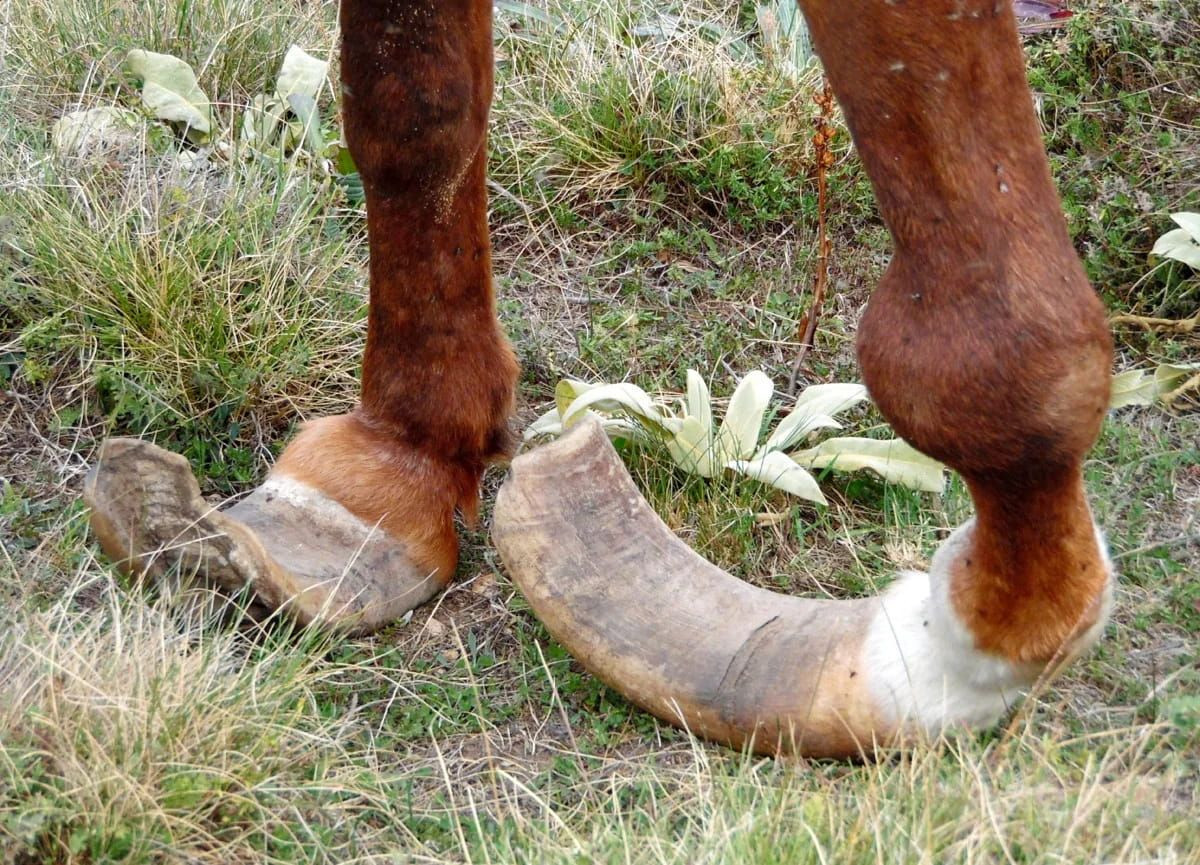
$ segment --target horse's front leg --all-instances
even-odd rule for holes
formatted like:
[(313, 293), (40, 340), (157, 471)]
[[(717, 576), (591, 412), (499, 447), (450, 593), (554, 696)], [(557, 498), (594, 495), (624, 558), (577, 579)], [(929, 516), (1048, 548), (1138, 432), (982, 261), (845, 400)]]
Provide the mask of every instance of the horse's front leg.
[(158, 572), (173, 564), (200, 571), (227, 590), (250, 586), (258, 600), (272, 608), (286, 607), (305, 622), (317, 619), (364, 631), (386, 624), (436, 593), (453, 578), (457, 557), (454, 510), (474, 518), (482, 469), (509, 449), (507, 426), (516, 375), (515, 358), (497, 323), (492, 285), (485, 182), (486, 128), (492, 89), (491, 4), (485, 0), (344, 0), (341, 7), (343, 100), (346, 140), (365, 184), (370, 260), (370, 306), (360, 405), (349, 414), (310, 421), (287, 447), (262, 487), (227, 511), (217, 512), (204, 502), (184, 460), (140, 441), (108, 441), (86, 488), (96, 532), (108, 553), (134, 570)]

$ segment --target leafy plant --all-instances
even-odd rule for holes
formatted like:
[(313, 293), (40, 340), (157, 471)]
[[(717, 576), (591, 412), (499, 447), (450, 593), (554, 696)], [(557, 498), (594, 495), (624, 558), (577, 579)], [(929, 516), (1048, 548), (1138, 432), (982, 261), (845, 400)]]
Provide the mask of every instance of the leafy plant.
[(119, 152), (137, 148), (143, 140), (141, 119), (137, 113), (129, 109), (116, 106), (100, 106), (66, 113), (55, 122), (51, 131), (51, 144), (53, 151), (61, 156), (83, 158), (99, 153)]
[(272, 94), (260, 94), (255, 96), (242, 118), (241, 141), (257, 149), (269, 152), (273, 148), (281, 152), (289, 152), (304, 143), (313, 154), (323, 154), (327, 147), (321, 131), (317, 98), (328, 74), (328, 63), (311, 56), (296, 45), (291, 45), (286, 53)]
[[(330, 157), (328, 168), (344, 173), (351, 171), (343, 147), (325, 140), (317, 100), (328, 74), (328, 63), (312, 56), (296, 45), (291, 45), (286, 52), (272, 93), (257, 94), (243, 112), (238, 139), (249, 150), (272, 156), (285, 155), (303, 147), (317, 157)], [(173, 56), (135, 49), (126, 58), (126, 68), (141, 81), (143, 103), (155, 118), (180, 129), (187, 140), (196, 145), (207, 145), (218, 132), (209, 100), (199, 86), (193, 70), (186, 62)], [(61, 136), (83, 134), (72, 130), (82, 121), (95, 125), (102, 120), (111, 125), (115, 121), (108, 115), (96, 118), (84, 114), (74, 125), (63, 130)]]
[(1129, 370), (1113, 377), (1110, 404), (1110, 408), (1114, 409), (1134, 405), (1151, 405), (1159, 401), (1169, 405), (1179, 396), (1195, 387), (1200, 381), (1200, 363), (1186, 363), (1180, 364), (1162, 363), (1150, 374), (1148, 370), (1140, 369)]
[(708, 386), (698, 371), (687, 370), (687, 394), (682, 400), (657, 402), (641, 388), (629, 383), (595, 384), (563, 379), (556, 388), (556, 405), (527, 428), (525, 439), (559, 435), (584, 417), (596, 417), (611, 437), (661, 443), (679, 468), (708, 479), (729, 470), (822, 505), (827, 502), (809, 468), (855, 471), (869, 468), (887, 480), (920, 490), (942, 491), (944, 467), (899, 439), (879, 440), (857, 437), (831, 438), (812, 448), (787, 452), (821, 429), (842, 429), (834, 416), (868, 399), (866, 389), (860, 384), (834, 383), (808, 387), (762, 445), (758, 443), (766, 412), (775, 387), (762, 371), (750, 372), (736, 387), (722, 423), (714, 430), (714, 413)]

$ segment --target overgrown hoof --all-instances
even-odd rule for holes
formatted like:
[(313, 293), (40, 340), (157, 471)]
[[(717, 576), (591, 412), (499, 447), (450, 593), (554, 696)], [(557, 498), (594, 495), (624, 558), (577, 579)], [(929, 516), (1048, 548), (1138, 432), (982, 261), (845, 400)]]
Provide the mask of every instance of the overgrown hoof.
[(198, 574), (228, 593), (250, 588), (257, 600), (273, 609), (285, 609), (304, 622), (317, 621), (355, 632), (368, 632), (387, 624), (435, 595), (452, 576), (417, 567), (407, 545), (363, 520), (320, 491), (286, 476), (273, 476), (243, 500), (223, 511), (205, 501), (186, 459), (142, 440), (115, 438), (103, 443), (98, 462), (86, 479), (83, 498), (91, 510), (91, 526), (104, 551), (127, 572), (159, 578), (171, 569)]

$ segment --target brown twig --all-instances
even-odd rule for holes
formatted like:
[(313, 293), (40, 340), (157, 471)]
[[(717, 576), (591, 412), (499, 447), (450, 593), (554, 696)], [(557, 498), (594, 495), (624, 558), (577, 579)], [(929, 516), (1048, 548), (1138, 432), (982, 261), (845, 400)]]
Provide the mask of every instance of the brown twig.
[(813, 137), (818, 193), (818, 252), (812, 306), (800, 322), (801, 335), (799, 351), (789, 381), (788, 392), (791, 397), (795, 395), (797, 382), (804, 360), (814, 343), (817, 324), (826, 294), (830, 245), (826, 229), (827, 193), (826, 172), (832, 167), (834, 159), (830, 148), (835, 132), (831, 122), (834, 98), (828, 79), (824, 79), (822, 91), (814, 98), (820, 110), (816, 122), (816, 131)]
[(1171, 319), (1124, 314), (1116, 315), (1110, 318), (1110, 325), (1132, 325), (1151, 331), (1188, 334), (1200, 328), (1200, 311), (1191, 317), (1184, 319)]

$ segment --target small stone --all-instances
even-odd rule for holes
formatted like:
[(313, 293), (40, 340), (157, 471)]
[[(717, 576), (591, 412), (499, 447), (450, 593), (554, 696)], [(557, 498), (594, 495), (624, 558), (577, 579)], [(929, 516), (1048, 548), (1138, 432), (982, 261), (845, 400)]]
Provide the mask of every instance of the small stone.
[(432, 637), (440, 637), (446, 632), (446, 626), (436, 619), (431, 617), (425, 622), (425, 631)]

